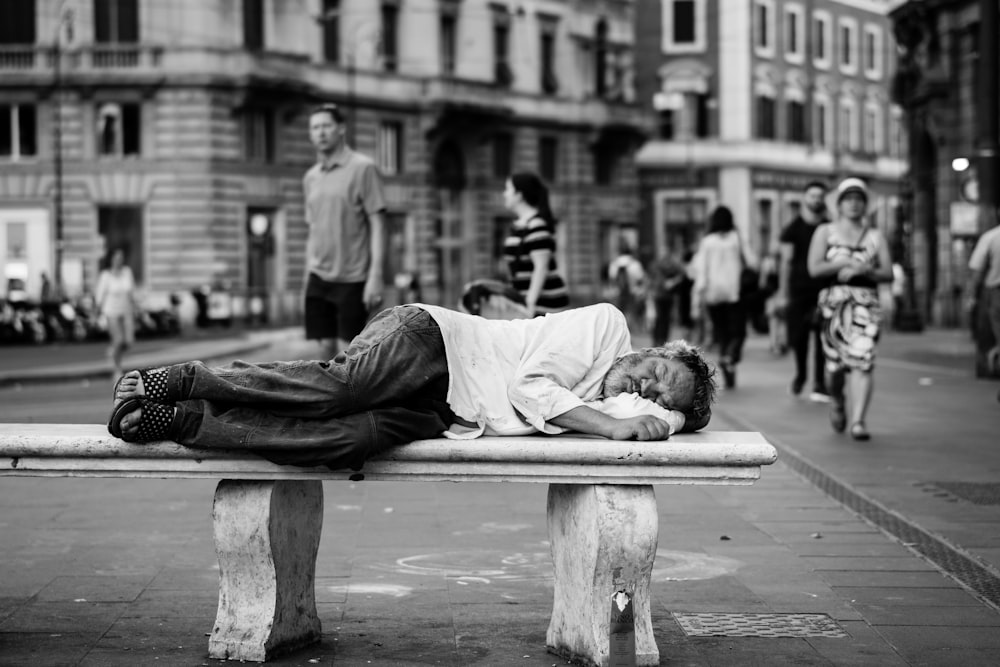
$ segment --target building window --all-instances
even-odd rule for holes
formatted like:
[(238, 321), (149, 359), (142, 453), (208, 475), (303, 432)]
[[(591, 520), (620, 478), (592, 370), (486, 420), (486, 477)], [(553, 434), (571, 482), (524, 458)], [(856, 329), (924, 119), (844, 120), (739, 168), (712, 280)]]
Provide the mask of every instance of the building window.
[(494, 66), (494, 82), (503, 87), (509, 87), (513, 82), (513, 72), (510, 65), (510, 21), (509, 16), (505, 11), (493, 10), (493, 44)]
[(710, 106), (710, 96), (705, 93), (700, 93), (695, 96), (695, 135), (700, 138), (705, 138), (710, 136), (710, 116), (709, 112)]
[(854, 19), (846, 18), (841, 18), (839, 21), (840, 46), (839, 51), (839, 63), (841, 72), (848, 74), (857, 74), (857, 52), (858, 48), (857, 39), (857, 24)]
[(758, 95), (756, 99), (757, 125), (757, 138), (762, 139), (776, 139), (776, 103), (774, 98), (764, 95)]
[(36, 17), (35, 0), (6, 0), (0, 4), (0, 45), (11, 45), (34, 44), (36, 40)]
[(394, 72), (398, 67), (398, 32), (399, 10), (398, 5), (391, 3), (384, 3), (381, 8), (381, 21), (382, 29), (381, 40), (383, 67), (385, 71)]
[(455, 75), (457, 44), (457, 19), (454, 13), (449, 12), (440, 14), (440, 62), (442, 74), (449, 76)]
[(882, 32), (878, 26), (870, 25), (866, 25), (864, 32), (864, 42), (863, 46), (864, 58), (864, 71), (866, 76), (870, 79), (880, 79), (882, 75)]
[(139, 27), (138, 0), (94, 0), (94, 41), (101, 44), (116, 43), (133, 44), (139, 42)]
[(864, 152), (872, 154), (881, 154), (884, 150), (884, 130), (882, 126), (883, 116), (880, 106), (876, 103), (869, 103), (866, 107), (865, 111), (864, 126)]
[(829, 104), (824, 100), (816, 100), (814, 106), (815, 111), (814, 118), (813, 136), (815, 145), (822, 147), (829, 147), (829, 131), (831, 126), (829, 117), (830, 109)]
[(113, 157), (138, 156), (141, 151), (141, 112), (139, 103), (106, 103), (98, 106), (97, 119), (97, 146), (99, 155)]
[(120, 248), (124, 252), (126, 264), (130, 267), (136, 281), (141, 284), (144, 280), (144, 258), (143, 209), (139, 206), (115, 205), (111, 206), (97, 206), (98, 235), (103, 239), (104, 248)]
[(614, 183), (614, 175), (620, 156), (620, 148), (612, 144), (606, 142), (598, 145), (593, 152), (594, 160), (594, 180), (597, 185), (610, 185)]
[(904, 157), (906, 153), (905, 147), (906, 137), (903, 122), (903, 116), (902, 109), (894, 104), (891, 108), (890, 125), (890, 143), (888, 149), (890, 157), (900, 158)]
[(556, 42), (557, 22), (546, 20), (540, 23), (540, 86), (542, 91), (547, 94), (555, 94), (558, 90), (559, 84), (556, 72)]
[(789, 5), (785, 7), (784, 51), (785, 59), (789, 62), (796, 64), (804, 63), (804, 17), (803, 8), (798, 5)]
[(273, 163), (275, 158), (275, 133), (274, 114), (270, 109), (246, 108), (242, 112), (244, 154), (247, 161), (259, 163)]
[(829, 69), (831, 65), (831, 51), (833, 39), (832, 32), (832, 19), (829, 13), (824, 11), (817, 11), (814, 13), (813, 28), (813, 45), (812, 52), (813, 62), (816, 67), (822, 69)]
[(541, 137), (539, 140), (539, 173), (542, 178), (550, 183), (557, 181), (558, 163), (558, 139), (554, 137)]
[(661, 0), (661, 30), (662, 36), (661, 51), (668, 54), (690, 53), (704, 51), (705, 47), (706, 23), (706, 0)]
[(258, 51), (264, 49), (264, 0), (243, 0), (242, 4), (243, 12), (243, 28), (244, 46), (247, 50), (254, 51)]
[(841, 150), (852, 151), (858, 150), (859, 146), (857, 109), (855, 105), (852, 101), (846, 100), (841, 103), (840, 114), (840, 121), (838, 125), (838, 145)]
[(403, 126), (401, 122), (395, 121), (381, 122), (376, 141), (376, 163), (382, 173), (388, 175), (395, 175), (403, 172)]
[(25, 157), (32, 157), (37, 155), (37, 132), (36, 109), (35, 105), (19, 104), (13, 105), (0, 105), (0, 159), (8, 159), (16, 161)]
[(607, 94), (608, 88), (608, 26), (606, 20), (602, 19), (597, 23), (595, 30), (594, 61), (594, 78), (595, 85), (594, 90), (597, 97), (602, 98)]
[(494, 135), (492, 144), (493, 174), (496, 178), (506, 179), (512, 171), (512, 163), (513, 139), (511, 134), (504, 132), (499, 132)]
[(754, 45), (756, 54), (761, 57), (773, 57), (774, 53), (775, 9), (773, 0), (754, 0), (753, 23)]
[(787, 140), (794, 143), (807, 143), (805, 118), (806, 110), (805, 104), (802, 101), (792, 100), (787, 103)]
[(323, 0), (322, 28), (323, 50), (324, 59), (327, 63), (336, 64), (340, 62), (340, 0)]
[(663, 109), (658, 111), (658, 136), (660, 139), (671, 140), (675, 138), (676, 134), (676, 115), (674, 109)]

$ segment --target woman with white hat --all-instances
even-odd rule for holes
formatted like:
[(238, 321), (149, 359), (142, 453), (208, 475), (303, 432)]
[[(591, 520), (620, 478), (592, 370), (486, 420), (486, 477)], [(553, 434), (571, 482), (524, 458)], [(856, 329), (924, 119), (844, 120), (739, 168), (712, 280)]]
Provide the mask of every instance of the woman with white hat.
[(836, 219), (817, 228), (810, 245), (808, 265), (811, 276), (830, 281), (819, 295), (819, 307), (822, 317), (821, 336), (826, 362), (827, 384), (831, 397), (830, 424), (836, 432), (844, 432), (848, 421), (844, 391), (846, 380), (849, 384), (850, 404), (850, 435), (857, 440), (868, 440), (870, 436), (865, 421), (873, 390), (872, 374), (876, 341), (879, 335), (881, 316), (877, 287), (878, 283), (891, 282), (893, 277), (888, 245), (879, 230), (868, 226), (866, 219), (869, 195), (865, 181), (850, 176), (839, 184), (836, 195)]

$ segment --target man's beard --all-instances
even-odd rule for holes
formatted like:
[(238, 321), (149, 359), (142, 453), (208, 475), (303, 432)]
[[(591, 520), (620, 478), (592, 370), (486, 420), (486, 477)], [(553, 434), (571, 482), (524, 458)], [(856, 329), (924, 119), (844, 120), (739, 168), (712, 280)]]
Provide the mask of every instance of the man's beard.
[(602, 387), (602, 398), (611, 398), (627, 391), (630, 381), (629, 375), (634, 368), (640, 363), (641, 359), (638, 355), (633, 353), (622, 357), (615, 361), (611, 368), (606, 375)]

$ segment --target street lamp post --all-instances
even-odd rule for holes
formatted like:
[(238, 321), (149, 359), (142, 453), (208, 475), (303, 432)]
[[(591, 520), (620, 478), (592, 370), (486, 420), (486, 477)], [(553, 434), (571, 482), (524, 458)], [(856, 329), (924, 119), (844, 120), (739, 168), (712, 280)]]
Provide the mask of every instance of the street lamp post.
[(54, 288), (60, 297), (64, 292), (62, 265), (63, 261), (64, 239), (63, 193), (62, 112), (61, 96), (62, 92), (62, 71), (61, 67), (62, 55), (62, 33), (65, 28), (67, 35), (67, 41), (72, 41), (73, 11), (70, 7), (62, 10), (55, 29), (53, 53), (54, 83), (53, 106), (53, 141), (54, 163), (54, 215), (55, 219)]

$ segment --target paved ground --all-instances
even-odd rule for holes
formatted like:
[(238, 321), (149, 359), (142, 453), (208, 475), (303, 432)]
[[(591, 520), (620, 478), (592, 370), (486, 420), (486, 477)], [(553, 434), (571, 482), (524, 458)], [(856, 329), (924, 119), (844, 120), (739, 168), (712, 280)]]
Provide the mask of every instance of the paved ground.
[[(972, 379), (971, 345), (962, 332), (887, 335), (883, 344), (870, 444), (830, 434), (824, 407), (785, 395), (789, 359), (772, 359), (762, 338), (751, 341), (738, 388), (721, 396), (711, 428), (718, 430), (761, 430), (782, 452), (752, 487), (658, 487), (660, 542), (653, 587), (653, 622), (664, 665), (995, 665), (1000, 648), (1000, 615), (992, 604), (945, 571), (969, 569), (962, 556), (996, 581), (1000, 559), (1000, 505), (975, 504), (943, 490), (1000, 480), (1000, 407), (994, 399), (1000, 384)], [(543, 649), (551, 597), (551, 574), (545, 524), (545, 487), (528, 484), (433, 484), (351, 483), (325, 485), (325, 515), (317, 584), (324, 642), (275, 662), (284, 665), (565, 665)], [(215, 610), (218, 574), (211, 533), (212, 480), (3, 479), (0, 483), (0, 563), (0, 665), (204, 665)], [(63, 360), (63, 381), (43, 383), (9, 372), (0, 347), (0, 372), (7, 372), (7, 388), (0, 388), (0, 421), (101, 422), (106, 416), (111, 383), (93, 369), (103, 360), (77, 360), (71, 382)], [(198, 339), (152, 350), (135, 362), (221, 355), (240, 347), (240, 357), (313, 356), (293, 330), (227, 341)], [(719, 636), (697, 636), (705, 627), (714, 627)]]

